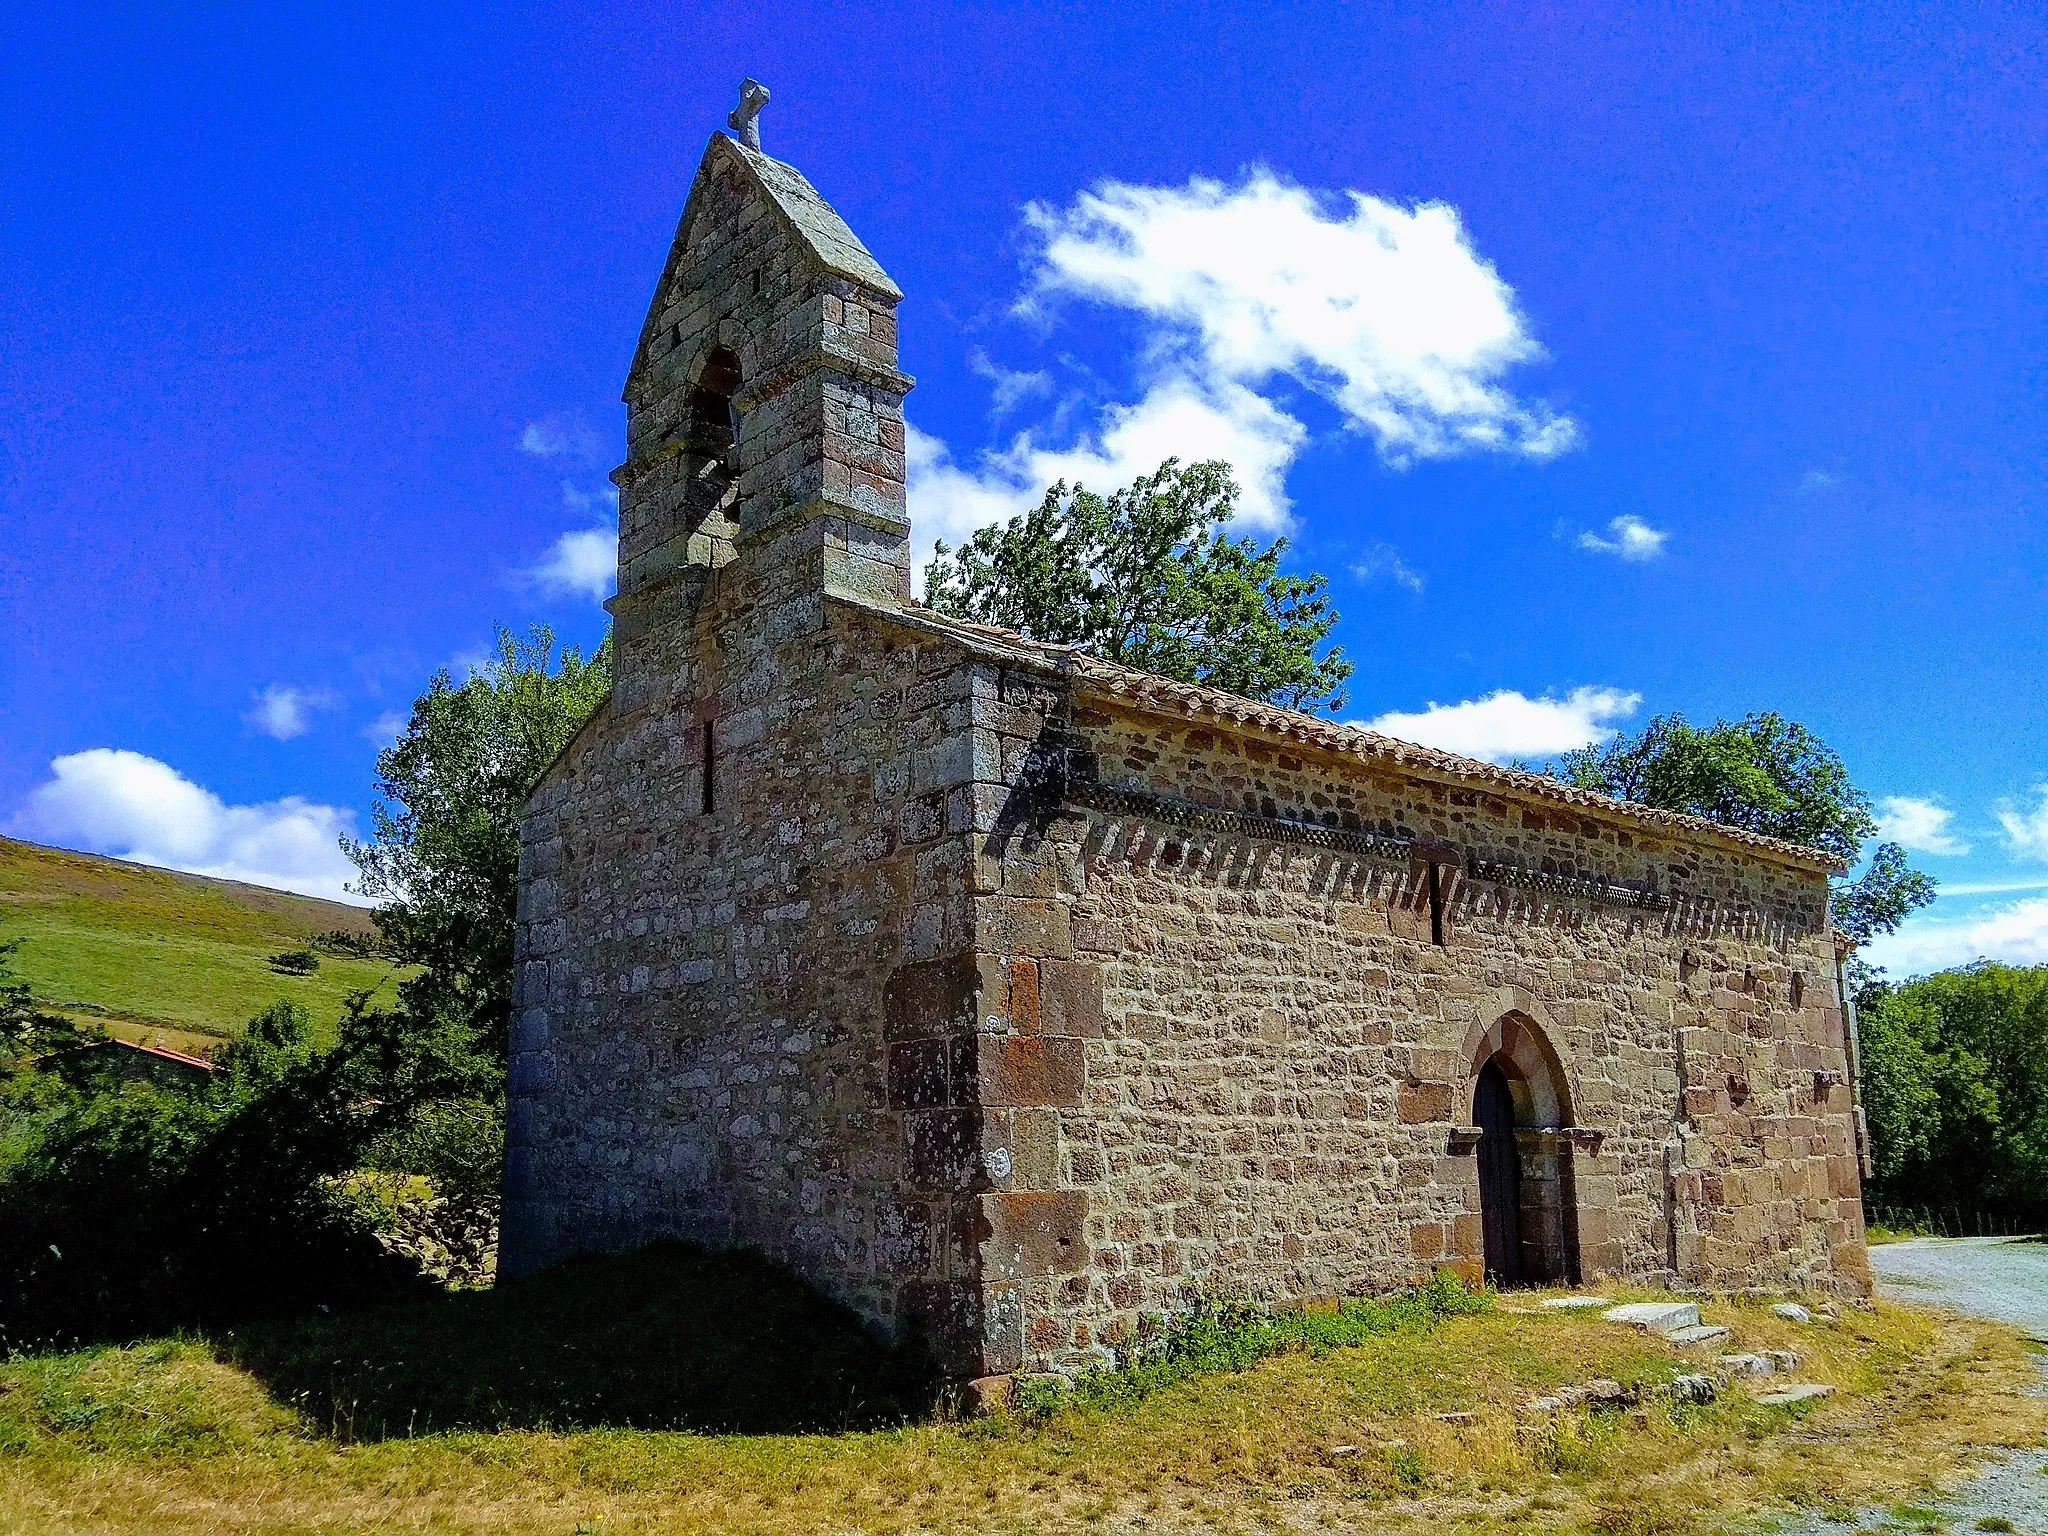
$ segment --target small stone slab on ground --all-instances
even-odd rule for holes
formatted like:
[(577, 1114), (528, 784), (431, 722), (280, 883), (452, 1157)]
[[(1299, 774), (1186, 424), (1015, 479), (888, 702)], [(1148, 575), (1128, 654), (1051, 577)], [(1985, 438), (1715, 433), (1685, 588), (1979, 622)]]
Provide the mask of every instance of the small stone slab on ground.
[(1811, 1323), (1813, 1314), (1805, 1307), (1795, 1302), (1780, 1302), (1771, 1308), (1772, 1313), (1779, 1318), (1801, 1324)]
[(1827, 1397), (1835, 1388), (1825, 1384), (1803, 1383), (1789, 1386), (1779, 1391), (1759, 1395), (1755, 1400), (1764, 1406), (1786, 1406)]
[(1723, 1339), (1729, 1336), (1730, 1330), (1727, 1326), (1704, 1323), (1671, 1331), (1666, 1335), (1672, 1342), (1685, 1346), (1695, 1345)]
[(1694, 1373), (1674, 1377), (1667, 1388), (1673, 1402), (1703, 1404), (1712, 1402), (1719, 1396), (1720, 1384), (1712, 1377), (1704, 1374)]
[(1693, 1302), (1640, 1302), (1613, 1307), (1602, 1314), (1605, 1321), (1633, 1326), (1664, 1335), (1700, 1325), (1699, 1306)]
[(1547, 1310), (1562, 1311), (1609, 1307), (1613, 1305), (1609, 1298), (1594, 1296), (1567, 1296), (1543, 1299), (1540, 1303), (1540, 1307)]
[(1765, 1351), (1767, 1352), (1723, 1354), (1719, 1358), (1719, 1365), (1733, 1377), (1766, 1376), (1788, 1372), (1796, 1366), (1797, 1357), (1789, 1351)]

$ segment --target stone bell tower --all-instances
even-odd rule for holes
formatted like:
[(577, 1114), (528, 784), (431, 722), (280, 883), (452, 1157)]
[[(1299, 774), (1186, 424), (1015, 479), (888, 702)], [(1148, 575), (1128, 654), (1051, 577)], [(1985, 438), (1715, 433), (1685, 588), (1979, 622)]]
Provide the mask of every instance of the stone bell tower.
[(895, 309), (902, 292), (801, 173), (761, 152), (757, 114), (768, 93), (749, 79), (731, 121), (738, 139), (714, 134), (700, 162), (662, 275), (640, 334), (626, 386), (628, 459), (612, 476), (620, 491), (619, 586), (609, 606), (616, 621), (617, 712), (706, 692), (696, 631), (712, 607), (772, 605), (771, 631), (818, 625), (826, 590), (897, 600), (908, 596), (909, 562), (902, 400), (914, 381), (897, 369)]

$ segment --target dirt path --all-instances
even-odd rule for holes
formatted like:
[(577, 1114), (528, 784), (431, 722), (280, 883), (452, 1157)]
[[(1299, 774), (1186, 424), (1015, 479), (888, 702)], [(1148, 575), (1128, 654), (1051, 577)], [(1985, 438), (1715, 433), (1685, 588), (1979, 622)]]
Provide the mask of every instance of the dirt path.
[[(2048, 1344), (2048, 1242), (1989, 1238), (1917, 1239), (1874, 1247), (1870, 1253), (1881, 1293), (1895, 1299), (2005, 1322)], [(2015, 1454), (1958, 1487), (1951, 1495), (1916, 1506), (1859, 1510), (1855, 1529), (1874, 1532), (2009, 1531), (2048, 1536), (2048, 1451), (2036, 1450)], [(1786, 1536), (1839, 1536), (1845, 1525), (1810, 1516), (1773, 1527)], [(2044, 1358), (2042, 1394), (2048, 1395), (2048, 1358)]]

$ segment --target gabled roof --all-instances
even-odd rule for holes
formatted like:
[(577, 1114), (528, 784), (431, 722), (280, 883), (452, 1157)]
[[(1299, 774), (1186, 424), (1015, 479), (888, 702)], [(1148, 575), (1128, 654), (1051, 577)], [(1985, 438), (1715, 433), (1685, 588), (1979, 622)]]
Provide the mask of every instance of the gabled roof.
[(902, 292), (835, 210), (796, 168), (748, 148), (720, 132), (710, 139), (691, 185), (655, 295), (639, 337), (627, 382), (628, 392), (646, 364), (650, 341), (669, 292), (672, 275), (684, 256), (694, 214), (715, 168), (722, 163), (736, 164), (791, 234), (825, 272), (845, 277), (890, 300), (901, 300)]
[(853, 280), (885, 297), (900, 301), (902, 292), (840, 216), (797, 169), (721, 135), (717, 135), (705, 159), (721, 144), (752, 170), (757, 183), (826, 270)]
[(1548, 777), (1438, 750), (1298, 711), (1246, 699), (1209, 686), (1182, 682), (1099, 659), (1071, 646), (1048, 644), (1007, 630), (951, 618), (916, 603), (899, 608), (834, 593), (834, 598), (896, 624), (947, 637), (990, 660), (1055, 674), (1107, 700), (1262, 735), (1309, 744), (1337, 754), (1378, 760), (1427, 778), (1490, 790), (1512, 798), (1561, 805), (1654, 831), (1666, 837), (1733, 847), (1817, 873), (1838, 872), (1847, 866), (1828, 852), (1731, 827), (1700, 817), (1616, 799)]

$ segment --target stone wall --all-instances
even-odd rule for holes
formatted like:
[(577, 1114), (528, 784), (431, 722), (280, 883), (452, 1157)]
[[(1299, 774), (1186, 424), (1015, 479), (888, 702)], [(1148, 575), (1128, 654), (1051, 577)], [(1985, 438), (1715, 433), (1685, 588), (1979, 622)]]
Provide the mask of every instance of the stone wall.
[[(1867, 1289), (1850, 1102), (1822, 874), (1738, 850), (1653, 837), (1617, 818), (1528, 803), (1221, 728), (1083, 700), (1060, 749), (1098, 782), (1297, 823), (1334, 822), (1406, 844), (1406, 858), (1327, 850), (1275, 835), (1201, 831), (1063, 799), (990, 834), (1002, 856), (999, 891), (979, 902), (985, 996), (1023, 999), (993, 1023), (1045, 1061), (1031, 1105), (1054, 1167), (1043, 1200), (1063, 1245), (986, 1279), (991, 1325), (1018, 1320), (1020, 1341), (990, 1327), (989, 1367), (1075, 1367), (1196, 1288), (1241, 1288), (1270, 1299), (1382, 1289), (1449, 1264), (1475, 1272), (1481, 1245), (1470, 1108), (1476, 1070), (1496, 1050), (1518, 1083), (1528, 1252), (1537, 1269), (1695, 1283)], [(1053, 687), (1013, 678), (1010, 693), (1039, 703), (994, 732), (1011, 776), (1065, 707)], [(1513, 870), (1622, 883), (1663, 893), (1657, 908), (1548, 893)], [(1472, 879), (1468, 857), (1498, 877)]]
[(662, 1236), (761, 1249), (885, 1326), (932, 1314), (973, 1287), (961, 1193), (911, 1166), (945, 1162), (946, 1147), (910, 1142), (891, 1096), (884, 1022), (909, 966), (972, 946), (962, 838), (948, 833), (945, 780), (975, 675), (950, 648), (912, 645), (843, 617), (767, 653), (780, 685), (763, 698), (737, 697), (719, 718), (715, 810), (704, 815), (694, 782), (641, 753), (661, 732), (619, 715), (595, 722), (533, 798), (524, 830), (504, 1272), (522, 1274), (576, 1252), (628, 1248)]

